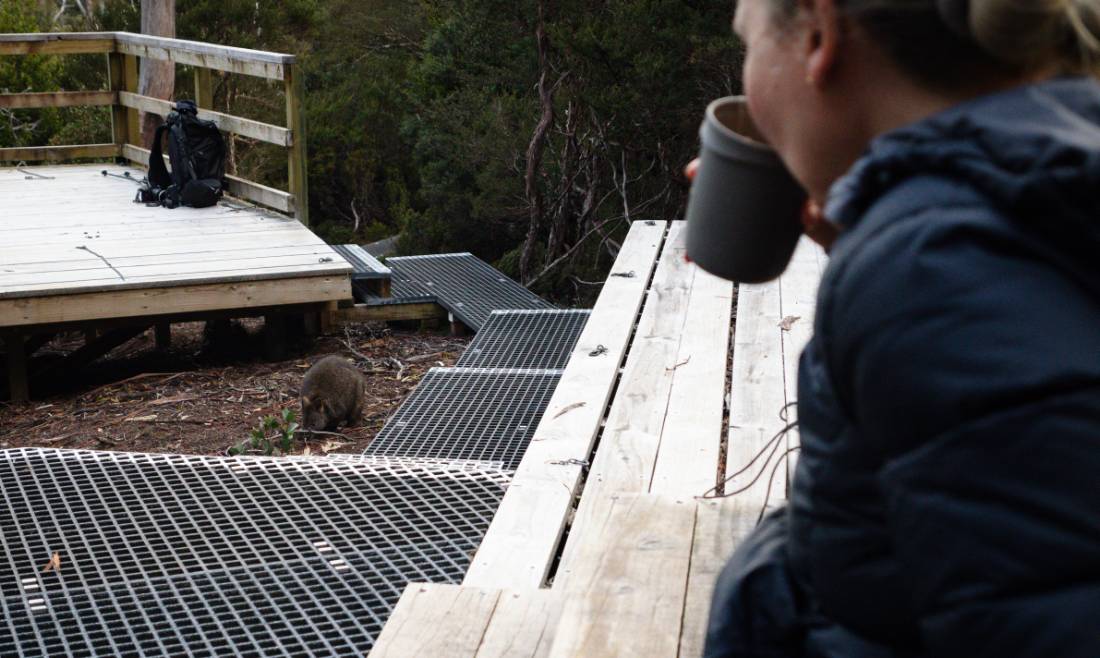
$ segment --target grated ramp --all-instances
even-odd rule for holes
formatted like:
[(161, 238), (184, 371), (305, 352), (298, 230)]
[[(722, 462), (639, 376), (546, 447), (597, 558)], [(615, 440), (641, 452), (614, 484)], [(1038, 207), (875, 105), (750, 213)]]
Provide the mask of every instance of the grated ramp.
[(561, 375), (561, 370), (453, 368), (432, 368), (364, 451), (364, 455), (385, 455), (499, 462), (513, 469), (519, 464)]
[(545, 309), (553, 306), (485, 262), (469, 253), (392, 257), (387, 262), (393, 272), (393, 296), (406, 296), (427, 290), (435, 294), (437, 302), (449, 311), (461, 322), (476, 331), (485, 323), (493, 309)]
[(564, 369), (590, 314), (586, 309), (544, 309), (540, 310), (497, 310), (492, 313), (456, 363), (459, 367), (501, 368)]

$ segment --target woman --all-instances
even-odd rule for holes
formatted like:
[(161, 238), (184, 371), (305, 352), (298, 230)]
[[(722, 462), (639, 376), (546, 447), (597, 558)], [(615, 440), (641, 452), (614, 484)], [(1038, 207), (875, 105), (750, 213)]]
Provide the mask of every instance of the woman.
[(814, 336), (799, 362), (799, 413), (802, 447), (787, 509), (766, 519), (732, 557), (715, 590), (706, 656), (1100, 657), (1100, 83), (1100, 0), (740, 0), (734, 26), (747, 48), (743, 78), (750, 109), (760, 129), (825, 213), (812, 232), (832, 246), (819, 294)]

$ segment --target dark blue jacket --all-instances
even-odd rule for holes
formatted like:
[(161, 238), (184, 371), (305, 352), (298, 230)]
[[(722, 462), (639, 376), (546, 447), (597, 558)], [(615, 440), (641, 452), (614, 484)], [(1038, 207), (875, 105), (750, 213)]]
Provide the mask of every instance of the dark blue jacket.
[(1063, 78), (980, 98), (880, 137), (831, 193), (826, 215), (845, 226), (820, 285), (814, 338), (802, 355), (798, 396), (802, 446), (789, 506), (787, 551), (795, 576), (813, 594), (823, 614), (860, 635), (930, 657), (1100, 657), (1100, 83), (1083, 78)]

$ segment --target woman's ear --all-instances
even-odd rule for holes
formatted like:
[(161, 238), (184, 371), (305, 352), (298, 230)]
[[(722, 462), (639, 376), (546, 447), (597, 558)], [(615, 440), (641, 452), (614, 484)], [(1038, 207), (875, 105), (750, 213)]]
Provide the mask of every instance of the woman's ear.
[(836, 5), (836, 0), (803, 0), (805, 26), (804, 45), (806, 82), (819, 90), (828, 80), (836, 68), (841, 37), (841, 18)]

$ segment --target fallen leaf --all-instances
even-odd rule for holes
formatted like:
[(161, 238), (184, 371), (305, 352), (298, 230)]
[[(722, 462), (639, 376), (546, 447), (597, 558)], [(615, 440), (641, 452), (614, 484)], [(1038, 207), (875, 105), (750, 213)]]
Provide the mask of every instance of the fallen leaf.
[(326, 454), (346, 445), (348, 444), (346, 443), (333, 440), (329, 440), (322, 443), (320, 447), (321, 451)]
[(306, 446), (305, 446), (302, 452), (302, 456), (310, 456), (312, 453), (311, 449), (308, 445)]
[(781, 328), (784, 331), (790, 331), (790, 330), (794, 323), (800, 319), (800, 316), (787, 316), (781, 320), (777, 326)]
[(52, 570), (60, 571), (61, 567), (60, 552), (54, 552), (52, 556), (42, 570), (44, 572), (48, 572)]
[(582, 407), (586, 405), (587, 402), (581, 401), (566, 406), (556, 413), (552, 418), (557, 418), (565, 414), (574, 409)]

